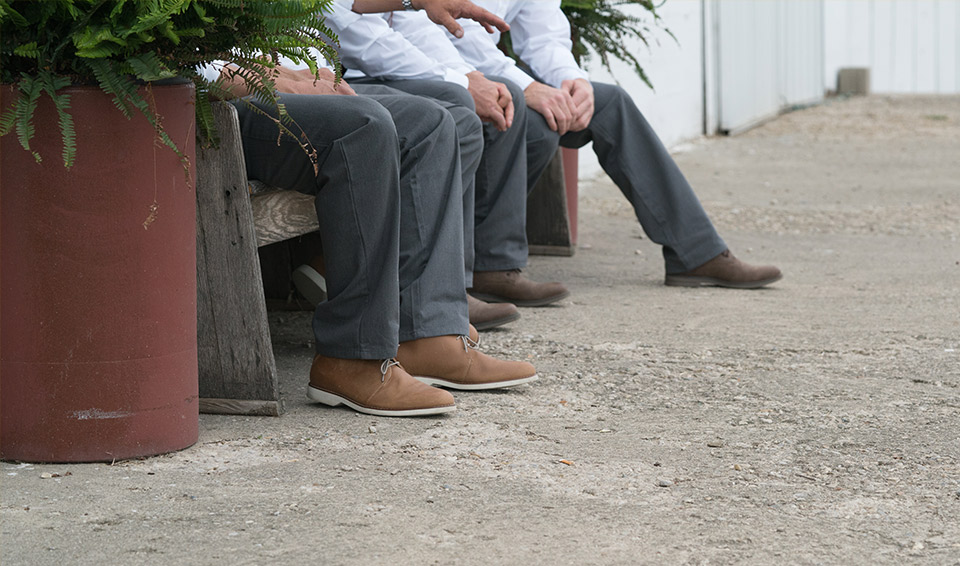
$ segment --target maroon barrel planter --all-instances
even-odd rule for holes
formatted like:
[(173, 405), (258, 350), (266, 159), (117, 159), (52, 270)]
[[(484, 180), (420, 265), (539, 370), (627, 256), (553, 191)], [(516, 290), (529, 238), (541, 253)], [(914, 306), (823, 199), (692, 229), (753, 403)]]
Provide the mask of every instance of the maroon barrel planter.
[[(37, 135), (30, 144), (40, 150), (44, 162), (37, 164), (11, 134), (0, 138), (0, 433), (0, 459), (39, 462), (109, 461), (175, 451), (193, 445), (198, 437), (194, 144), (194, 92), (192, 83), (140, 89), (146, 99), (154, 102), (164, 128), (190, 159), (187, 172), (175, 152), (157, 143), (150, 123), (140, 114), (127, 121), (98, 88), (70, 87), (71, 111), (75, 119), (78, 151), (75, 165), (67, 171), (60, 157), (60, 132), (52, 103), (43, 96), (35, 119)], [(10, 104), (14, 91), (5, 86), (0, 94), (4, 109)]]

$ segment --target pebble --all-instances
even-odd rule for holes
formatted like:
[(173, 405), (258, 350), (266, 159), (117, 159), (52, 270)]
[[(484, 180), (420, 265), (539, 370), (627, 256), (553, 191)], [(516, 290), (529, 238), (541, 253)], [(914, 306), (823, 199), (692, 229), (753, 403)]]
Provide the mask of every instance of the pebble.
[(371, 425), (368, 429), (369, 433), (373, 434), (377, 433), (377, 429), (376, 427)]
[(670, 487), (674, 485), (671, 481), (664, 479), (659, 479), (657, 482), (657, 486), (665, 488)]
[(707, 442), (707, 446), (713, 448), (720, 448), (724, 446), (724, 444), (722, 440), (715, 440), (713, 441), (709, 441)]

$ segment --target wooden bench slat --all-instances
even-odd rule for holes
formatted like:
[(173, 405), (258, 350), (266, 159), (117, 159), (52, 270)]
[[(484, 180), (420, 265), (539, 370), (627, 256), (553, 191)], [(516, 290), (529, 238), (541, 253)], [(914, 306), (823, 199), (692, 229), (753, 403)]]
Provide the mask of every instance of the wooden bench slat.
[(255, 194), (251, 197), (254, 223), (258, 245), (262, 246), (304, 235), (318, 230), (319, 226), (313, 197), (299, 192), (287, 190), (276, 190), (269, 192)]

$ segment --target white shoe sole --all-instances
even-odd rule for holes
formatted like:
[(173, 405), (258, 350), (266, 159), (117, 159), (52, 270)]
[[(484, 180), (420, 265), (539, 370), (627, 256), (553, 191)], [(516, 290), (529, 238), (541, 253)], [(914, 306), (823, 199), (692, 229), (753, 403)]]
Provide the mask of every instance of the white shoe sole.
[(416, 379), (427, 385), (457, 390), (472, 391), (507, 388), (533, 382), (538, 380), (538, 373), (534, 375), (517, 379), (504, 381), (476, 384), (466, 384), (453, 382), (438, 378), (422, 376), (412, 376)]
[(291, 278), (298, 292), (309, 302), (315, 307), (327, 299), (327, 295), (326, 285), (324, 277), (311, 267), (307, 265), (301, 265), (291, 274)]
[(377, 416), (394, 417), (420, 416), (441, 414), (453, 412), (457, 409), (455, 405), (419, 409), (397, 410), (387, 410), (364, 407), (342, 397), (316, 388), (308, 385), (307, 397), (312, 400), (333, 407), (343, 404), (358, 412)]

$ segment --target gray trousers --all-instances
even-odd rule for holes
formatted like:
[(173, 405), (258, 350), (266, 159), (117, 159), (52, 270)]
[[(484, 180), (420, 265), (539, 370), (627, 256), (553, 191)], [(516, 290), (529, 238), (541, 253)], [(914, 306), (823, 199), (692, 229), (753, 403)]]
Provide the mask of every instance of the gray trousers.
[(372, 96), (314, 95), (283, 95), (282, 103), (317, 152), (315, 165), (298, 145), (287, 137), (278, 138), (276, 123), (242, 103), (237, 103), (248, 176), (272, 185), (315, 195), (326, 270), (328, 299), (317, 308), (313, 322), (317, 353), (332, 357), (352, 359), (383, 359), (395, 356), (399, 342), (431, 336), (468, 334), (466, 298), (462, 280), (462, 231), (460, 170), (456, 128), (448, 112), (428, 100), (399, 93)]
[(350, 82), (361, 88), (368, 84), (384, 85), (409, 93), (435, 100), (446, 108), (455, 119), (460, 139), (464, 192), (465, 257), (467, 274), (466, 287), (472, 286), (472, 271), (495, 271), (522, 268), (527, 264), (528, 249), (525, 229), (526, 221), (526, 164), (527, 112), (522, 91), (514, 83), (491, 75), (490, 80), (503, 83), (510, 89), (515, 105), (514, 125), (505, 132), (500, 132), (491, 124), (481, 123), (476, 113), (473, 99), (466, 89), (446, 81), (414, 80), (382, 81), (370, 78), (355, 79)]
[(594, 150), (604, 171), (608, 174), (631, 204), (642, 227), (651, 240), (663, 246), (666, 273), (683, 273), (701, 265), (724, 251), (727, 247), (707, 216), (693, 190), (658, 137), (628, 94), (621, 87), (593, 82), (595, 97), (595, 113), (587, 128), (578, 132), (569, 132), (562, 136), (551, 130), (541, 115), (535, 111), (528, 112), (528, 185), (531, 189), (546, 167), (559, 145), (570, 148), (579, 148), (592, 141)]

